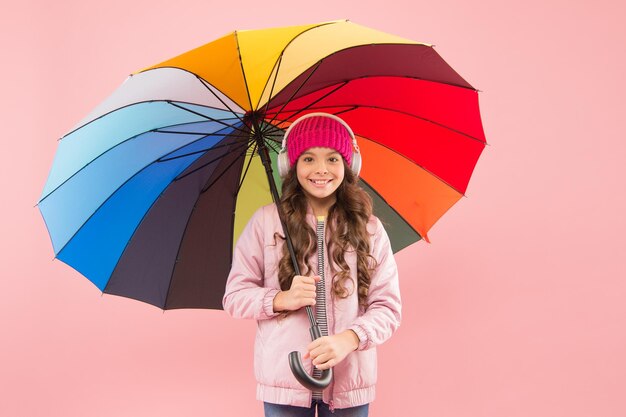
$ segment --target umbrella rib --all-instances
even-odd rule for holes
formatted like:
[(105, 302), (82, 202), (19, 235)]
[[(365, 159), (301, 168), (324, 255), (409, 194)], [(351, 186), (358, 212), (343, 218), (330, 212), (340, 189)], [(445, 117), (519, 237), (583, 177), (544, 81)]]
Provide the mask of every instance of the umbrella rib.
[(322, 60), (318, 61), (315, 67), (306, 78), (298, 88), (291, 96), (282, 106), (281, 108), (276, 114), (269, 122), (269, 124), (273, 124), (275, 120), (277, 115), (281, 113), (284, 108), (293, 98), (302, 88), (308, 81), (321, 65), (322, 61), (320, 61)]
[[(269, 125), (268, 123), (269, 128), (268, 126), (263, 132), (267, 136), (280, 136), (280, 132), (284, 132), (285, 130), (278, 127), (274, 125)], [(280, 121), (278, 122), (282, 123), (285, 121)]]
[(252, 161), (254, 157), (254, 154), (257, 149), (258, 144), (255, 141), (254, 146), (251, 155), (249, 159), (245, 170), (243, 174), (240, 182), (235, 192), (235, 196), (237, 196), (242, 185), (244, 181)]
[(241, 142), (241, 144), (223, 154), (216, 157), (207, 162), (191, 171), (181, 176), (175, 178), (173, 181), (178, 181), (190, 175), (220, 159), (231, 153), (235, 152), (243, 148), (247, 150), (250, 145), (245, 143), (246, 142)]
[[(151, 161), (151, 162), (140, 169), (128, 178), (119, 186), (98, 206), (87, 218), (82, 224), (72, 235), (67, 241), (57, 252), (55, 256), (63, 251), (63, 250), (67, 245), (90, 220), (110, 199), (111, 197), (132, 179), (140, 173), (146, 168), (155, 163), (155, 161)], [(168, 153), (169, 154), (173, 153), (180, 149), (198, 141), (204, 139), (202, 138), (197, 139), (197, 140), (184, 145)]]
[[(282, 50), (280, 55), (276, 63), (274, 64), (276, 68), (276, 71), (268, 99), (263, 114), (267, 112), (269, 105), (271, 97), (272, 97), (276, 82), (282, 61), (284, 50)], [(262, 93), (257, 103), (257, 107), (258, 106), (263, 96), (263, 93)], [(267, 87), (267, 81), (264, 87), (263, 92), (264, 92)], [(269, 83), (269, 78), (268, 81)]]
[(200, 81), (202, 85), (212, 93), (226, 108), (238, 118), (241, 123), (243, 123), (243, 119), (241, 118), (237, 112), (236, 112), (219, 97), (213, 90), (213, 88), (214, 88), (219, 91), (218, 89), (214, 87), (207, 81), (196, 75), (196, 78)]
[(277, 143), (268, 141), (266, 141), (265, 144), (271, 148), (274, 152), (278, 154), (282, 148), (280, 149), (279, 149), (274, 146), (277, 146)]
[(271, 141), (275, 143), (282, 143), (282, 137), (284, 133), (284, 130), (272, 125), (266, 123), (264, 127), (261, 128), (261, 133), (264, 139), (267, 139), (267, 141)]
[(276, 153), (279, 154), (282, 149), (282, 135), (279, 134), (279, 130), (275, 129), (272, 125), (266, 125), (271, 127), (267, 128), (261, 131), (265, 144), (272, 150)]
[(207, 186), (202, 189), (200, 193), (201, 194), (205, 193), (207, 191), (226, 173), (239, 159), (240, 158), (246, 154), (249, 148), (255, 144), (255, 142), (250, 142), (245, 148), (243, 152), (236, 158), (234, 158), (232, 162)]
[[(90, 161), (83, 166), (62, 182), (45, 196), (38, 201), (37, 205), (38, 205), (61, 187), (79, 173), (92, 163), (107, 153), (116, 148), (128, 142), (137, 138), (142, 135), (150, 132), (161, 133), (168, 133), (166, 132), (160, 132), (157, 130), (149, 130), (130, 137), (109, 148), (100, 154), (95, 157)], [(187, 144), (173, 150), (165, 154), (168, 155), (180, 149), (185, 146), (187, 146), (205, 138), (209, 136), (202, 133), (197, 134), (203, 136)], [(230, 132), (223, 135), (225, 136), (231, 133)], [(223, 128), (217, 132), (226, 129)]]
[(156, 130), (152, 130), (149, 132), (160, 133), (172, 134), (189, 135), (203, 135), (208, 137), (211, 136), (225, 136), (229, 134), (225, 134), (211, 133), (204, 132), (182, 131), (175, 131), (163, 130), (160, 129)]
[[(354, 77), (347, 81), (340, 81), (343, 82), (352, 82), (357, 80), (373, 78), (396, 78), (416, 80), (435, 84), (448, 86), (454, 88), (460, 88), (466, 90), (470, 90), (478, 93), (479, 92), (483, 92), (471, 86), (467, 87), (460, 85), (447, 82), (424, 78), (418, 77), (413, 75), (375, 74), (369, 74), (367, 75), (363, 75), (358, 77)], [(334, 84), (330, 84), (319, 88), (325, 88), (329, 87)], [(333, 54), (327, 55), (332, 56)]]
[[(308, 32), (321, 27), (325, 26), (339, 23), (340, 21), (333, 21), (331, 22), (326, 22), (314, 25), (314, 26), (304, 30), (296, 35), (290, 40), (285, 45), (280, 53), (279, 58), (277, 61), (281, 60), (287, 48), (299, 37)], [(259, 102), (257, 102), (257, 106), (258, 106), (263, 96), (263, 93), (259, 98)], [(271, 100), (272, 96), (270, 92), (270, 96), (268, 98), (268, 104)], [(263, 91), (264, 92), (267, 87), (267, 81)], [(275, 82), (278, 74), (278, 70), (274, 81)], [(348, 19), (344, 19), (343, 21), (348, 21)], [(273, 65), (276, 66), (276, 63)]]
[[(206, 119), (201, 121), (179, 123), (166, 126), (149, 130), (149, 132), (161, 133), (184, 134), (194, 135), (195, 134), (200, 134), (208, 136), (215, 135), (220, 135), (214, 132), (213, 133), (201, 132), (186, 131), (166, 130), (181, 126), (188, 126), (202, 124), (207, 123)], [(227, 119), (216, 119), (212, 121), (215, 121), (219, 120), (224, 121), (234, 120), (232, 117)], [(236, 125), (228, 125), (227, 127), (233, 127)], [(223, 125), (226, 123), (218, 123)]]
[(238, 32), (234, 31), (235, 42), (236, 44), (239, 61), (243, 78), (244, 78), (244, 85), (246, 89), (246, 92), (250, 109), (248, 110), (252, 111), (253, 109), (249, 90), (245, 71), (243, 65), (242, 56), (241, 58), (241, 53), (238, 36)]
[[(127, 104), (123, 106), (116, 108), (105, 113), (76, 128), (65, 134), (60, 138), (56, 141), (60, 141), (64, 139), (68, 136), (89, 125), (100, 119), (101, 119), (119, 110), (129, 107), (141, 104), (148, 103), (157, 103), (159, 102), (170, 103), (173, 101), (164, 99), (162, 100), (145, 100)], [(213, 109), (221, 111), (226, 111), (220, 108), (211, 106), (201, 105), (202, 106), (208, 109)], [(195, 105), (200, 105), (196, 103), (180, 101), (175, 102), (180, 103)]]
[(308, 104), (304, 107), (298, 110), (293, 114), (286, 119), (293, 118), (301, 113), (306, 110), (313, 108), (313, 106), (322, 100), (326, 98), (337, 91), (342, 88), (350, 82), (348, 81), (344, 81), (340, 83), (334, 89), (325, 94), (321, 97)]
[[(314, 101), (308, 104), (304, 107), (298, 110), (293, 114), (286, 118), (287, 119), (293, 118), (301, 113), (306, 110), (310, 109), (315, 104), (324, 99), (341, 88), (348, 84), (348, 80), (341, 83), (331, 91), (325, 94), (321, 97)], [(276, 131), (282, 130), (276, 126), (272, 124), (268, 131), (275, 128), (275, 132)], [(277, 116), (280, 113), (276, 113)], [(281, 121), (284, 122), (285, 120)]]
[[(144, 71), (140, 71), (137, 73), (145, 73), (151, 71), (157, 71), (161, 69), (173, 69), (182, 71), (187, 73), (198, 78), (197, 74), (184, 68), (175, 66), (168, 65), (166, 66), (161, 66), (154, 68), (150, 68)], [(239, 106), (239, 104), (234, 99), (230, 97), (225, 93), (220, 90), (209, 82), (204, 80), (200, 77), (200, 79), (204, 81), (213, 88), (221, 93), (236, 105)], [(240, 107), (242, 111), (246, 111)], [(135, 73), (130, 76), (136, 75)]]
[[(300, 73), (302, 74), (312, 68), (314, 64), (319, 64), (322, 60), (327, 59), (332, 56), (349, 50), (369, 46), (389, 46), (394, 45), (399, 46), (422, 47), (427, 48), (433, 51), (441, 61), (444, 64), (462, 80), (466, 84), (457, 84), (452, 82), (438, 81), (422, 78), (411, 75), (385, 75), (383, 76), (416, 79), (456, 87), (476, 91), (480, 91), (473, 87), (454, 70), (437, 52), (432, 45), (421, 43), (400, 43), (393, 42), (389, 43), (378, 43), (354, 45), (343, 49), (337, 50), (325, 56), (305, 70)], [(366, 76), (351, 78), (354, 80), (362, 78), (379, 77), (384, 75), (364, 75)], [(271, 101), (271, 97), (267, 99)]]
[(183, 154), (168, 158), (164, 158), (162, 157), (154, 161), (157, 162), (165, 162), (196, 154), (207, 152), (207, 151), (221, 148), (234, 145), (232, 144), (234, 143), (226, 143), (207, 148), (206, 148), (196, 151), (184, 154)]
[(167, 101), (167, 103), (173, 106), (188, 112), (199, 116), (211, 121), (214, 121), (228, 127), (231, 127), (243, 133), (248, 133), (246, 130), (242, 129), (236, 125), (229, 125), (221, 121), (221, 119), (215, 119), (211, 117), (195, 111), (179, 105), (171, 101)]
[(266, 128), (261, 130), (261, 133), (265, 139), (267, 139), (277, 143), (281, 143), (284, 130), (285, 129), (283, 129)]
[(466, 133), (430, 119), (424, 117), (399, 110), (395, 109), (378, 106), (361, 105), (357, 105), (341, 104), (343, 105), (332, 106), (328, 106), (312, 107), (309, 109), (321, 109), (343, 107), (348, 107), (348, 108), (337, 112), (332, 114), (337, 115), (351, 111), (353, 111), (359, 108), (367, 108), (374, 109), (383, 110), (404, 115), (421, 120), (466, 137), (470, 139), (474, 140), (482, 144), (486, 145), (486, 142), (469, 134)]

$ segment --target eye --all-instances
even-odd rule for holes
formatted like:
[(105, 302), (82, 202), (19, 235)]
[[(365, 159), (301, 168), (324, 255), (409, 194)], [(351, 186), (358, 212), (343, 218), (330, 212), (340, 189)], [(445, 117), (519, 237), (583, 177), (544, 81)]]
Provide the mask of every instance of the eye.
[(335, 156), (333, 156), (329, 158), (329, 161), (333, 163), (335, 163), (339, 161), (339, 158)]
[(303, 162), (312, 162), (313, 158), (309, 156), (306, 156), (302, 158)]

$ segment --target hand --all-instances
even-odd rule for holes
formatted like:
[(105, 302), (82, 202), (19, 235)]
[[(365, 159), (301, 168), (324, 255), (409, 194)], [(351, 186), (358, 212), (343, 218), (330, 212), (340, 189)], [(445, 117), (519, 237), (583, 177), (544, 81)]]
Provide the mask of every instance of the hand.
[(299, 309), (304, 306), (313, 306), (316, 302), (316, 283), (322, 279), (318, 276), (308, 276), (295, 275), (290, 288), (288, 291), (282, 291), (277, 294), (273, 301), (273, 306), (274, 312), (285, 311), (285, 310), (294, 311)]
[(351, 330), (347, 330), (337, 335), (320, 337), (307, 346), (307, 352), (303, 355), (303, 359), (311, 357), (313, 365), (320, 370), (325, 370), (335, 366), (339, 363), (350, 353), (358, 348), (359, 344), (359, 337)]

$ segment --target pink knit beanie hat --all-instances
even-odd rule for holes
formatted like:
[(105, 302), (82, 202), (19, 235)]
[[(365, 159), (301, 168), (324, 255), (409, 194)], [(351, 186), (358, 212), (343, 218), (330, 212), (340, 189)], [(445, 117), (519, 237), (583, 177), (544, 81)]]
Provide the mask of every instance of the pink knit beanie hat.
[(353, 153), (352, 138), (348, 130), (338, 121), (330, 117), (321, 116), (311, 116), (296, 123), (290, 131), (287, 140), (287, 149), (290, 165), (293, 166), (302, 153), (308, 149), (314, 147), (327, 147), (337, 150), (343, 157), (350, 166)]

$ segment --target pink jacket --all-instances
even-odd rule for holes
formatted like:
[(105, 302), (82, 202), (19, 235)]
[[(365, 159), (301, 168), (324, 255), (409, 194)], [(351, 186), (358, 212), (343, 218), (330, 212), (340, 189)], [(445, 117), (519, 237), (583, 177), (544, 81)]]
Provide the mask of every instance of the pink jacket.
[[(278, 262), (282, 255), (282, 239), (274, 240), (274, 232), (283, 235), (275, 204), (261, 207), (252, 217), (237, 242), (223, 300), (224, 310), (233, 317), (258, 320), (254, 352), (254, 365), (257, 384), (257, 399), (271, 403), (310, 407), (313, 394), (297, 382), (290, 369), (288, 362), (288, 354), (293, 351), (306, 352), (306, 346), (311, 343), (309, 331), (310, 325), (304, 307), (284, 318), (273, 312), (273, 299), (280, 290), (278, 278)], [(333, 382), (323, 391), (323, 401), (333, 408), (349, 408), (374, 401), (377, 375), (376, 346), (387, 340), (401, 324), (401, 302), (397, 269), (388, 237), (379, 219), (372, 215), (367, 227), (371, 235), (371, 252), (379, 264), (372, 277), (369, 293), (369, 306), (364, 312), (358, 308), (358, 294), (353, 290), (348, 298), (335, 297), (330, 290), (331, 274), (328, 258), (325, 264), (327, 314), (329, 334), (336, 334), (351, 328), (360, 338), (359, 347), (333, 368), (334, 375)], [(348, 252), (345, 257), (356, 284), (356, 252)], [(310, 208), (306, 218), (315, 231), (316, 218)], [(311, 374), (312, 364), (308, 359), (303, 361), (304, 366)], [(317, 267), (317, 257), (309, 261), (315, 272)], [(352, 291), (352, 285), (348, 281), (348, 289)]]

